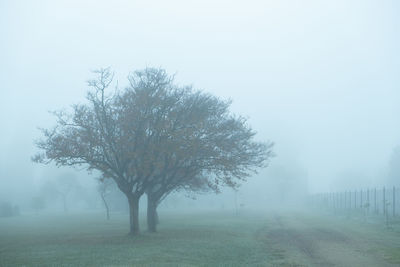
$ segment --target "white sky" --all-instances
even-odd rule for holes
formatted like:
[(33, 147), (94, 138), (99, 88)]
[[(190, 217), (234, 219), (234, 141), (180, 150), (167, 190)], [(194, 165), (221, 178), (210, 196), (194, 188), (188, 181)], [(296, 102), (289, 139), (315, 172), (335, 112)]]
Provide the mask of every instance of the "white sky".
[(120, 85), (124, 85), (129, 71), (149, 66), (164, 67), (171, 73), (177, 73), (177, 82), (191, 84), (221, 97), (233, 99), (233, 111), (249, 117), (250, 123), (259, 134), (257, 139), (275, 141), (277, 155), (272, 164), (301, 166), (309, 174), (309, 187), (311, 191), (328, 190), (351, 183), (339, 175), (347, 172), (360, 174), (366, 185), (383, 183), (381, 176), (387, 166), (392, 149), (400, 143), (399, 32), (400, 2), (379, 0), (293, 1), (213, 1), (209, 0), (161, 1), (0, 1), (0, 192), (14, 193), (27, 191), (33, 183), (47, 172), (46, 168), (29, 162), (36, 150), (32, 141), (41, 134), (36, 128), (50, 126), (53, 122), (47, 112), (82, 101), (87, 89), (85, 81), (91, 77), (90, 70), (104, 66), (112, 66), (117, 73)]

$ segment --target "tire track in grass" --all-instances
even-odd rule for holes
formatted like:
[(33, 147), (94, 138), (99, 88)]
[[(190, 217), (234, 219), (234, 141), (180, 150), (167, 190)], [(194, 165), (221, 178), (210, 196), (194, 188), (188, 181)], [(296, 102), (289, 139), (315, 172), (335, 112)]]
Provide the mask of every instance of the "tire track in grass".
[[(272, 230), (267, 233), (267, 238), (273, 245), (281, 248), (284, 252), (285, 257), (289, 262), (289, 264), (296, 264), (308, 266), (311, 264), (317, 266), (335, 266), (333, 263), (325, 259), (318, 254), (316, 243), (313, 237), (314, 233), (312, 233), (291, 227), (285, 223), (283, 218), (279, 215), (275, 215), (274, 219), (278, 227)], [(287, 263), (283, 263), (284, 266)]]
[(304, 219), (304, 216), (283, 216), (276, 214), (270, 222), (269, 226), (259, 230), (256, 234), (259, 241), (263, 242), (271, 258), (271, 266), (374, 266), (394, 266), (378, 255), (371, 253), (371, 249), (375, 244), (371, 243), (367, 243), (361, 238), (350, 231), (346, 231), (339, 226), (335, 227), (328, 223), (324, 223), (320, 220), (313, 221), (308, 218)]

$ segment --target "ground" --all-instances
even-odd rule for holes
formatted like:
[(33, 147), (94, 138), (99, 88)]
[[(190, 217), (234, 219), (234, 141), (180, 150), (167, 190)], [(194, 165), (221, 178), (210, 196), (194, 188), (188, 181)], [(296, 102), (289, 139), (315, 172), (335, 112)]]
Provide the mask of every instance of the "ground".
[(366, 221), (327, 214), (323, 215), (307, 212), (243, 212), (238, 215), (230, 212), (166, 213), (160, 212), (160, 225), (158, 233), (152, 234), (144, 232), (134, 239), (126, 235), (128, 227), (128, 216), (123, 214), (115, 214), (110, 221), (106, 221), (103, 214), (72, 214), (53, 216), (39, 214), (0, 219), (0, 266), (223, 266), (396, 266), (400, 266), (400, 229), (396, 227), (388, 227), (383, 223)]

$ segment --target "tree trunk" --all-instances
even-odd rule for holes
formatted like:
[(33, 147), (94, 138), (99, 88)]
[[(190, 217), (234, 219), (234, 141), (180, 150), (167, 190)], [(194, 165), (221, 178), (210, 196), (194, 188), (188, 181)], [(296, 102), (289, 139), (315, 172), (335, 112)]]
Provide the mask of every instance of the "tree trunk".
[(140, 197), (134, 195), (130, 195), (129, 194), (128, 199), (130, 214), (130, 230), (129, 234), (133, 236), (136, 235), (138, 235), (139, 231), (139, 201)]
[(156, 198), (150, 194), (147, 194), (147, 217), (147, 221), (148, 231), (151, 232), (155, 232), (157, 231), (158, 217), (157, 210), (158, 202), (157, 198)]
[(105, 199), (105, 197), (102, 193), (101, 196), (101, 197), (103, 201), (104, 205), (106, 209), (106, 215), (108, 221), (110, 218), (109, 212), (109, 208), (107, 203)]

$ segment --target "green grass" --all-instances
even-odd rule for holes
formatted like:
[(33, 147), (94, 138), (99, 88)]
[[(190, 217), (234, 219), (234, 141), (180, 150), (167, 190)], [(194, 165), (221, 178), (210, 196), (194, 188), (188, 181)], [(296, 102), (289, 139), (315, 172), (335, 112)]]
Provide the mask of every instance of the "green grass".
[(103, 214), (74, 214), (53, 216), (33, 215), (0, 219), (0, 266), (378, 266), (396, 266), (400, 264), (400, 232), (396, 225), (389, 229), (381, 224), (374, 224), (335, 217), (322, 216), (306, 213), (250, 213), (237, 216), (228, 212), (199, 212), (197, 213), (160, 213), (160, 222), (159, 231), (153, 234), (145, 232), (145, 223), (141, 220), (142, 234), (133, 238), (128, 236), (128, 215), (113, 214), (111, 221), (106, 221)]
[(128, 228), (128, 217), (120, 215), (113, 218), (108, 222), (104, 220), (102, 215), (73, 215), (44, 218), (39, 216), (12, 218), (0, 220), (0, 266), (55, 266), (64, 265), (68, 266), (111, 265), (192, 266), (230, 266), (263, 265), (267, 262), (267, 255), (254, 235), (257, 229), (265, 222), (260, 217), (236, 217), (229, 214), (203, 213), (198, 215), (192, 214), (160, 214), (161, 222), (158, 233), (152, 234), (143, 232), (137, 237), (132, 238), (126, 235)]

